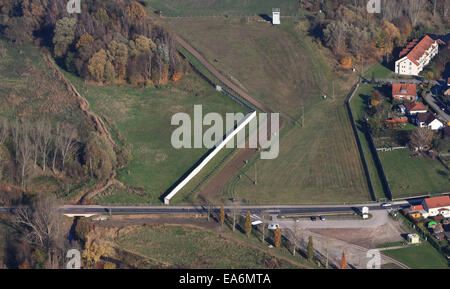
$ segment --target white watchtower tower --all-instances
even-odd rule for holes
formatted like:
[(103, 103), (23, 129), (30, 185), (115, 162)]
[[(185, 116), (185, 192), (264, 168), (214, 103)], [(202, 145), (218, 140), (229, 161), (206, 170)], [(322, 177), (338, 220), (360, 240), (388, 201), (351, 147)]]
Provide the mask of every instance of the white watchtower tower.
[(275, 25), (280, 25), (280, 9), (278, 8), (273, 8), (272, 11), (273, 15), (272, 20), (272, 24)]

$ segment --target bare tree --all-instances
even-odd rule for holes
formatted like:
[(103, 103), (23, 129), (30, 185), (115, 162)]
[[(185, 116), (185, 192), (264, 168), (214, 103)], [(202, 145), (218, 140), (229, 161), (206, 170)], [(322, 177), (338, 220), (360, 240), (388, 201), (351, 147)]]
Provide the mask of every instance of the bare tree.
[(410, 134), (410, 145), (414, 148), (418, 149), (420, 151), (428, 149), (431, 146), (433, 138), (433, 133), (430, 129), (426, 128), (419, 128)]
[(424, 0), (408, 0), (407, 11), (408, 16), (410, 19), (412, 26), (415, 27), (420, 16), (424, 5)]
[(20, 167), (21, 177), (21, 186), (24, 187), (26, 177), (29, 173), (31, 168), (30, 163), (33, 153), (33, 148), (32, 143), (29, 136), (30, 134), (31, 126), (30, 122), (26, 121), (21, 121), (21, 123), (17, 119), (11, 128), (13, 139), (14, 146), (15, 150), (15, 155), (16, 161)]
[(0, 145), (4, 144), (5, 141), (9, 134), (9, 126), (7, 120), (4, 118), (1, 119), (0, 128)]
[(77, 133), (76, 128), (69, 124), (63, 124), (60, 128), (60, 133), (57, 137), (57, 144), (59, 147), (59, 151), (61, 152), (62, 160), (62, 168), (64, 168), (65, 162), (74, 152), (75, 144), (75, 139), (77, 135)]
[(38, 129), (40, 137), (39, 140), (39, 145), (42, 162), (42, 166), (44, 171), (46, 170), (47, 156), (49, 152), (50, 144), (52, 138), (51, 129), (51, 125), (49, 121), (40, 121), (37, 126), (37, 131)]
[(442, 15), (445, 19), (448, 15), (448, 12), (450, 8), (450, 0), (443, 0), (439, 2), (441, 3), (441, 5), (440, 9), (442, 13)]
[(58, 268), (63, 258), (64, 246), (64, 236), (63, 223), (64, 221), (58, 207), (62, 204), (51, 194), (40, 194), (31, 206), (26, 207), (22, 206), (15, 209), (14, 222), (15, 227), (23, 233), (24, 239), (27, 243), (41, 247), (47, 251), (47, 268)]

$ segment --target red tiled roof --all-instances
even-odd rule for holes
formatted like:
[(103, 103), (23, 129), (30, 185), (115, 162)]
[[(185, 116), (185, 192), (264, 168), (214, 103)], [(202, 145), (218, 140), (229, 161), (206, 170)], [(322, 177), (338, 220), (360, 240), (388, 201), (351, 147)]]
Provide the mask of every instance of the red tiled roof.
[(425, 199), (424, 201), (428, 209), (435, 208), (440, 208), (450, 206), (450, 198), (447, 194), (447, 196), (435, 197)]
[(422, 205), (414, 205), (416, 206), (411, 206), (411, 207), (410, 211), (412, 212), (419, 211), (423, 211), (424, 209)]
[(418, 111), (427, 110), (427, 108), (423, 103), (417, 102), (414, 102), (410, 103), (406, 103), (405, 106), (406, 107), (408, 111)]
[(430, 36), (426, 35), (421, 39), (423, 40), (418, 41), (418, 39), (415, 39), (411, 42), (400, 52), (399, 57), (401, 58), (406, 55), (414, 64), (419, 65), (418, 61), (422, 57), (435, 41)]
[(417, 91), (416, 84), (409, 84), (395, 83), (393, 84), (392, 85), (392, 94), (393, 96), (398, 95), (403, 95), (405, 96), (410, 95), (415, 96), (417, 95)]

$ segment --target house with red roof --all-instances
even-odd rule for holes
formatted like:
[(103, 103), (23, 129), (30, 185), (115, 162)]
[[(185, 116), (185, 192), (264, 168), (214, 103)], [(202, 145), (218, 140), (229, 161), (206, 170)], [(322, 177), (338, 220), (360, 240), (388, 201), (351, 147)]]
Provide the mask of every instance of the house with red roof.
[(405, 75), (413, 75), (417, 76), (431, 60), (435, 56), (438, 54), (438, 41), (433, 39), (426, 34), (421, 40), (415, 39), (408, 44), (399, 54), (399, 59), (395, 63), (395, 73)]
[(405, 104), (406, 109), (406, 113), (411, 116), (415, 115), (419, 113), (426, 113), (428, 110), (426, 106), (423, 103), (419, 102), (411, 102)]
[(400, 101), (405, 100), (412, 101), (416, 100), (417, 94), (417, 88), (416, 84), (392, 83), (392, 97), (394, 100), (398, 100)]
[(423, 200), (422, 205), (425, 212), (423, 215), (426, 218), (440, 215), (446, 218), (450, 218), (450, 198), (449, 194), (444, 196), (427, 198)]

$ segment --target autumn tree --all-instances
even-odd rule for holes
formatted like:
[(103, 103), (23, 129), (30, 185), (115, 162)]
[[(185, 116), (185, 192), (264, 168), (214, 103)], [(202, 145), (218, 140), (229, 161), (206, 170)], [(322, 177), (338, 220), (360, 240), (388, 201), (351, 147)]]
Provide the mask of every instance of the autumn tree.
[(277, 227), (274, 233), (274, 243), (275, 247), (279, 247), (281, 243), (281, 229), (278, 227)]
[(56, 22), (54, 33), (53, 41), (54, 47), (54, 53), (56, 57), (60, 57), (64, 56), (69, 46), (73, 41), (75, 37), (75, 29), (77, 21), (76, 18), (72, 18), (64, 17)]
[(249, 237), (251, 233), (252, 229), (252, 223), (251, 218), (250, 211), (247, 211), (245, 219), (245, 230), (247, 237)]
[(221, 205), (220, 212), (220, 218), (221, 226), (223, 227), (225, 219), (225, 212), (224, 207), (225, 206)]
[(426, 128), (418, 128), (417, 130), (413, 131), (410, 135), (410, 145), (414, 148), (418, 149), (420, 151), (425, 150), (430, 148), (433, 140), (433, 133), (430, 129)]
[(90, 73), (92, 79), (98, 82), (102, 82), (104, 81), (105, 73), (105, 66), (108, 60), (106, 52), (104, 49), (100, 49), (97, 53), (95, 53), (89, 61), (88, 65), (88, 69)]
[(382, 101), (383, 97), (379, 91), (378, 90), (374, 90), (370, 97), (370, 102), (371, 106), (378, 106)]
[(347, 262), (345, 253), (343, 250), (340, 264), (340, 269), (347, 269)]
[(96, 133), (92, 132), (89, 137), (85, 145), (83, 152), (83, 158), (89, 172), (91, 176), (95, 177), (98, 179), (104, 180), (108, 178), (112, 173), (116, 164), (116, 156), (114, 151), (110, 143), (104, 140), (101, 136)]
[(314, 248), (312, 236), (309, 236), (309, 239), (307, 247), (307, 256), (309, 261), (312, 261), (314, 257)]

